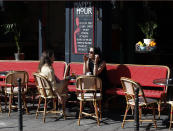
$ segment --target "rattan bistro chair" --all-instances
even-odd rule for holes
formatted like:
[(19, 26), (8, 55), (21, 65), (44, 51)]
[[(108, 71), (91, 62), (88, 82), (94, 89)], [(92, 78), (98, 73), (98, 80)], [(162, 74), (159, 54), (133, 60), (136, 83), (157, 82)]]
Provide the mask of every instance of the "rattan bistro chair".
[(11, 71), (13, 72), (9, 72), (6, 77), (5, 80), (6, 87), (5, 88), (5, 95), (8, 96), (9, 96), (9, 111), (8, 116), (10, 116), (11, 110), (13, 108), (17, 108), (17, 106), (13, 105), (12, 106), (12, 102), (14, 98), (14, 96), (17, 96), (18, 94), (18, 78), (21, 78), (21, 96), (23, 101), (24, 107), (26, 111), (27, 114), (29, 114), (26, 101), (25, 94), (27, 93), (28, 83), (29, 76), (27, 72), (25, 71)]
[[(157, 127), (155, 117), (155, 110), (154, 105), (157, 104), (157, 101), (153, 99), (149, 98), (146, 98), (140, 85), (136, 82), (130, 79), (125, 77), (121, 77), (120, 79), (122, 84), (126, 99), (126, 110), (124, 116), (123, 122), (122, 124), (122, 128), (124, 128), (125, 121), (134, 121), (134, 119), (132, 120), (126, 120), (126, 117), (129, 110), (130, 108), (133, 112), (133, 110), (135, 106), (135, 88), (139, 88), (139, 120), (141, 124), (143, 120), (144, 121), (152, 121), (154, 124), (155, 128)], [(153, 119), (147, 120), (141, 119), (142, 117), (142, 109), (144, 108), (148, 108), (151, 107), (153, 111)]]
[(0, 99), (0, 114), (2, 112), (1, 101), (1, 96)]
[(170, 104), (171, 108), (170, 113), (170, 124), (169, 129), (170, 131), (172, 126), (173, 120), (172, 122), (173, 116), (172, 117), (173, 111), (173, 101), (169, 101), (166, 103)]
[[(35, 79), (36, 84), (39, 94), (39, 100), (38, 107), (36, 113), (36, 120), (37, 118), (39, 113), (43, 113), (43, 122), (45, 122), (46, 116), (46, 114), (51, 113), (57, 114), (60, 113), (61, 115), (61, 112), (64, 116), (64, 119), (66, 119), (65, 110), (65, 103), (62, 103), (62, 111), (59, 110), (59, 107), (57, 111), (56, 106), (56, 102), (58, 101), (58, 105), (60, 104), (58, 100), (58, 99), (57, 95), (55, 94), (54, 93), (52, 89), (52, 87), (48, 79), (44, 76), (39, 73), (35, 73), (33, 74)], [(47, 108), (47, 104), (49, 99), (53, 100), (53, 109), (48, 111)], [(44, 100), (44, 109), (42, 112), (40, 109), (40, 105), (43, 98)]]
[[(77, 94), (77, 98), (80, 102), (80, 110), (79, 114), (78, 125), (80, 125), (80, 120), (82, 117), (82, 115), (89, 116), (93, 117), (97, 119), (97, 124), (100, 125), (101, 115), (101, 107), (102, 91), (102, 82), (100, 78), (93, 76), (81, 76), (76, 79)], [(92, 102), (94, 107), (94, 113), (88, 113), (85, 109), (84, 103), (86, 102)]]

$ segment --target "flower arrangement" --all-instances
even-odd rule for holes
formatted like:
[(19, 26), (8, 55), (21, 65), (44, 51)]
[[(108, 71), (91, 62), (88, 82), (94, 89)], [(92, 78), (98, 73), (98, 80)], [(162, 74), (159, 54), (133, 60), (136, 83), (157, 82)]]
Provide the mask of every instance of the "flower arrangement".
[(139, 41), (140, 42), (136, 43), (136, 51), (153, 51), (156, 47), (156, 42), (155, 41), (151, 41), (148, 46), (146, 43)]

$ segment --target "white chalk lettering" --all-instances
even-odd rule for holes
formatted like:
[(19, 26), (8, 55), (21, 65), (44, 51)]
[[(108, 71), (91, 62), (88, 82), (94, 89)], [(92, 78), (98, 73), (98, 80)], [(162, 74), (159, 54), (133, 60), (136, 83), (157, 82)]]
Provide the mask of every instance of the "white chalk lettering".
[(81, 14), (85, 14), (86, 15), (91, 14), (92, 16), (92, 8), (77, 8), (76, 10), (76, 14), (79, 14), (77, 15)]

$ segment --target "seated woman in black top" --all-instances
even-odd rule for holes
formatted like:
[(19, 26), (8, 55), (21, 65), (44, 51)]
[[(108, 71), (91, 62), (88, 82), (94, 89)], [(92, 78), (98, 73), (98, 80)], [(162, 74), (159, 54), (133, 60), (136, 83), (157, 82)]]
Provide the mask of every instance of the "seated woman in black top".
[(85, 54), (83, 58), (84, 62), (83, 73), (86, 74), (88, 73), (86, 72), (91, 72), (91, 75), (94, 75), (99, 77), (102, 81), (102, 86), (103, 88), (102, 87), (103, 95), (103, 101), (105, 101), (105, 91), (107, 87), (109, 88), (108, 85), (109, 87), (109, 82), (107, 76), (106, 63), (103, 59), (102, 61), (102, 57), (101, 53), (100, 48), (94, 47), (95, 48), (91, 47), (89, 50), (89, 56), (88, 58)]

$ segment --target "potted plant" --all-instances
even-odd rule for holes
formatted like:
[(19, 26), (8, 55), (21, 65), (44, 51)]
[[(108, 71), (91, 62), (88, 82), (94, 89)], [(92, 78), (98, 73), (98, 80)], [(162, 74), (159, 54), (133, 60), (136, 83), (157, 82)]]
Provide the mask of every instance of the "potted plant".
[(13, 35), (14, 40), (16, 45), (17, 51), (18, 52), (13, 55), (15, 55), (15, 59), (17, 60), (24, 59), (24, 53), (21, 53), (21, 49), (19, 44), (20, 38), (20, 30), (17, 26), (16, 23), (11, 23), (13, 24), (5, 24), (1, 25), (4, 29), (5, 30), (4, 33), (5, 35), (9, 33), (12, 33)]
[(152, 41), (150, 43), (148, 46), (143, 42), (139, 41), (140, 42), (136, 43), (136, 51), (140, 51), (138, 52), (143, 51), (148, 52), (152, 51), (156, 49), (156, 42)]
[(143, 24), (139, 24), (139, 26), (143, 34), (145, 35), (144, 42), (147, 46), (151, 43), (150, 42), (154, 41), (154, 37), (153, 39), (154, 35), (155, 32), (154, 31), (156, 30), (157, 26), (158, 26), (156, 22), (152, 21), (148, 21)]

